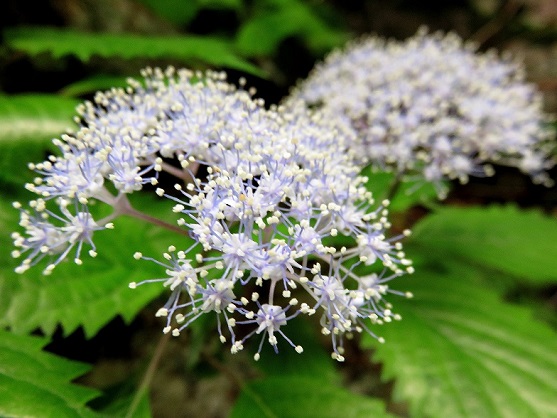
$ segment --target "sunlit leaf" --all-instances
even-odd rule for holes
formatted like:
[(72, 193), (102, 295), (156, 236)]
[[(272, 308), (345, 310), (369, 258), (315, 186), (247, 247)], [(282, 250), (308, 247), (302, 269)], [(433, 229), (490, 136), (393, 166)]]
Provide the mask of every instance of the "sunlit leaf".
[(557, 258), (557, 219), (546, 216), (535, 210), (521, 210), (513, 206), (492, 206), (487, 208), (477, 207), (448, 207), (440, 208), (433, 214), (425, 218), (413, 228), (413, 243), (427, 249), (433, 257), (450, 257), (466, 261), (472, 265), (482, 265), (530, 281), (540, 283), (557, 280), (556, 262)]
[(51, 95), (31, 95), (6, 96), (0, 95), (0, 179), (21, 184), (33, 178), (33, 173), (27, 169), (27, 162), (38, 162), (44, 160), (46, 150), (52, 146), (51, 142), (52, 138), (57, 137), (68, 129), (76, 127), (72, 119), (75, 113), (75, 108), (78, 102), (72, 99)]
[(0, 329), (0, 415), (4, 417), (66, 418), (93, 417), (99, 417), (84, 404), (99, 395), (98, 391), (70, 383), (71, 380), (85, 373), (90, 369), (88, 365), (65, 359), (40, 351), (48, 342), (47, 338), (41, 338), (15, 335)]
[(88, 33), (65, 29), (58, 29), (50, 27), (19, 27), (7, 29), (4, 33), (6, 44), (13, 49), (20, 50), (32, 55), (43, 53), (49, 53), (56, 58), (72, 55), (83, 61), (88, 61), (91, 57), (96, 56), (107, 58), (117, 57), (126, 59), (141, 58), (175, 59), (183, 62), (190, 66), (195, 66), (201, 63), (207, 65), (227, 67), (244, 71), (257, 75), (262, 75), (262, 71), (236, 54), (233, 44), (226, 39), (212, 36), (179, 35), (171, 36), (153, 36), (126, 34)]

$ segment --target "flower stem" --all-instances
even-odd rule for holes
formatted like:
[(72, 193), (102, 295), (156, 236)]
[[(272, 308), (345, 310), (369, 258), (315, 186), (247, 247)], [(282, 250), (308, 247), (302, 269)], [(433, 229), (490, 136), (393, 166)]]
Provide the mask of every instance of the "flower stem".
[(131, 418), (135, 412), (145, 392), (148, 388), (152, 380), (157, 366), (161, 358), (165, 348), (171, 335), (170, 333), (166, 334), (163, 334), (158, 343), (141, 382), (136, 392), (125, 417), (127, 418)]
[(389, 187), (389, 189), (385, 198), (390, 201), (391, 201), (399, 190), (400, 187), (402, 183), (403, 172), (398, 172)]
[(150, 223), (179, 234), (189, 236), (187, 231), (175, 225), (166, 222), (139, 211), (132, 207), (126, 195), (121, 194), (118, 199), (114, 205), (115, 214), (120, 215), (125, 215), (133, 217)]

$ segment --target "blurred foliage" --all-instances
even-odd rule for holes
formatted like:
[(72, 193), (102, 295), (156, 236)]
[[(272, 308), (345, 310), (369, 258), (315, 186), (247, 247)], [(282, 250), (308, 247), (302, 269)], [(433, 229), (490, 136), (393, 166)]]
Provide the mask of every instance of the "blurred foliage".
[[(0, 181), (20, 184), (25, 180), (32, 180), (32, 174), (26, 167), (27, 162), (39, 162), (44, 160), (46, 150), (51, 148), (51, 140), (67, 130), (75, 127), (72, 118), (75, 113), (75, 107), (79, 102), (73, 99), (52, 95), (23, 94), (12, 97), (5, 95), (0, 95)], [(22, 161), (20, 156), (26, 155), (26, 160)]]

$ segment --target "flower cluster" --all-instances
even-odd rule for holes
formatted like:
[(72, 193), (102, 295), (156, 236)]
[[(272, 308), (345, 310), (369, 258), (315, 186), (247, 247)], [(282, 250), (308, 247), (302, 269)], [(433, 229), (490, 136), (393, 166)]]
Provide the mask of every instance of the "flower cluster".
[(507, 58), (501, 58), (492, 52), (478, 53), (473, 45), (465, 43), (455, 34), (428, 34), (426, 30), (420, 30), (415, 36), (403, 42), (391, 41), (375, 37), (369, 37), (353, 43), (343, 50), (332, 52), (292, 93), (291, 98), (305, 101), (311, 107), (323, 107), (337, 117), (337, 125), (351, 127), (355, 139), (353, 146), (361, 157), (360, 163), (369, 164), (382, 170), (389, 169), (403, 176), (423, 179), (436, 185), (441, 196), (443, 179), (457, 179), (464, 183), (471, 176), (493, 175), (493, 169), (489, 163), (513, 166), (530, 175), (534, 181), (550, 185), (551, 181), (546, 172), (553, 164), (548, 157), (550, 150), (550, 132), (547, 126), (548, 117), (543, 114), (541, 94), (525, 82), (524, 72), (521, 65)]
[[(148, 219), (129, 205), (126, 195), (153, 184), (158, 195), (167, 198), (181, 218), (171, 229), (189, 235), (188, 244), (171, 244), (161, 260), (136, 252), (135, 258), (155, 262), (165, 270), (162, 277), (130, 284), (132, 288), (148, 282), (159, 282), (171, 290), (170, 299), (156, 314), (167, 318), (164, 331), (177, 335), (203, 314), (215, 314), (222, 343), (229, 342), (232, 353), (242, 349), (246, 340), (255, 335), (261, 336), (256, 360), (266, 339), (277, 352), (280, 338), (300, 352), (302, 348), (286, 336), (285, 327), (291, 319), (303, 315), (319, 315), (322, 333), (331, 337), (334, 358), (343, 361), (343, 338), (364, 331), (375, 335), (369, 326), (400, 319), (385, 298), (388, 293), (406, 294), (390, 289), (389, 281), (413, 270), (398, 241), (409, 232), (389, 237), (388, 200), (376, 205), (358, 172), (344, 135), (325, 113), (307, 111), (305, 103), (292, 101), (287, 108), (268, 108), (250, 92), (227, 83), (224, 74), (169, 70), (145, 70), (143, 83), (132, 82), (129, 89), (116, 89), (102, 94), (79, 108), (81, 130), (56, 141), (62, 155), (31, 167), (41, 175), (27, 188), (39, 195), (28, 210), (21, 209), (21, 223), (28, 235), (14, 234), (15, 256), (26, 256), (18, 271), (23, 271), (47, 256), (51, 260), (44, 272), (48, 273), (75, 248), (78, 264), (83, 244), (91, 246), (90, 255), (97, 254), (91, 237), (96, 231), (112, 227), (112, 219), (123, 214)], [(114, 207), (113, 215), (95, 221), (87, 208), (93, 199)], [(176, 185), (159, 185), (159, 173), (164, 171), (176, 177)], [(58, 204), (61, 215), (48, 208)]]

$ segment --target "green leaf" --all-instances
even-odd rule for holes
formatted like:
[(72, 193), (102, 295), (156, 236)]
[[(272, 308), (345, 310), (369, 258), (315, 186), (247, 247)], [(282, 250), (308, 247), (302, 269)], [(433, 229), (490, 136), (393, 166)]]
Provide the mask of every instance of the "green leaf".
[(557, 280), (555, 243), (557, 242), (557, 219), (548, 217), (535, 210), (524, 211), (512, 206), (493, 206), (488, 208), (472, 207), (463, 208), (453, 207), (441, 208), (433, 214), (425, 218), (414, 227), (412, 243), (425, 249), (439, 257), (450, 257), (462, 260), (474, 265), (482, 265), (508, 274), (539, 283)]
[(368, 336), (363, 339), (364, 346), (377, 348), (374, 360), (384, 363), (384, 379), (395, 379), (394, 398), (409, 403), (412, 417), (490, 418), (495, 417), (557, 417), (557, 404), (554, 397), (557, 392), (557, 335), (546, 325), (534, 321), (528, 310), (501, 302), (492, 290), (480, 287), (476, 271), (457, 265), (442, 271), (437, 264), (436, 270), (418, 265), (416, 275), (397, 279), (396, 288), (414, 292), (415, 298), (408, 300), (392, 300), (395, 311), (402, 315), (401, 321), (387, 325), (376, 331), (387, 340), (381, 345)]
[(139, 399), (135, 399), (138, 390), (136, 378), (130, 378), (114, 386), (104, 390), (102, 396), (90, 402), (90, 406), (103, 415), (112, 417), (141, 418), (152, 418), (150, 408), (149, 396), (148, 390), (143, 390), (140, 395)]
[[(299, 354), (284, 341), (279, 341), (280, 353), (276, 354), (269, 344), (264, 344), (261, 354), (261, 358), (257, 364), (266, 376), (286, 376), (290, 375), (298, 377), (303, 376), (311, 377), (315, 376), (319, 376), (322, 382), (335, 383), (340, 380), (339, 376), (335, 368), (335, 363), (320, 343), (319, 336), (316, 335), (313, 324), (306, 318), (298, 318), (290, 322), (284, 331), (294, 344), (303, 346), (304, 351)], [(253, 348), (257, 348), (257, 344), (253, 344)]]
[[(401, 182), (392, 200), (388, 210), (395, 212), (402, 212), (413, 206), (421, 204), (429, 206), (438, 201), (438, 197), (434, 186), (430, 183), (418, 184), (414, 182)], [(393, 185), (395, 181), (395, 175), (392, 173), (372, 170), (370, 167), (366, 167), (361, 174), (369, 179), (366, 183), (367, 189), (372, 192), (375, 199), (380, 201), (388, 196), (389, 190)]]
[(71, 380), (86, 373), (90, 369), (88, 365), (58, 357), (40, 350), (48, 343), (48, 339), (42, 338), (15, 335), (6, 331), (0, 330), (0, 415), (4, 417), (64, 418), (93, 417), (99, 416), (85, 406), (85, 403), (99, 395), (98, 391), (70, 383)]
[(87, 61), (94, 56), (113, 58), (133, 59), (137, 58), (176, 59), (193, 66), (200, 62), (208, 65), (228, 67), (244, 71), (256, 75), (263, 76), (262, 71), (237, 55), (231, 42), (225, 39), (213, 36), (151, 36), (128, 34), (87, 33), (65, 29), (59, 29), (48, 27), (18, 27), (5, 30), (4, 34), (6, 44), (13, 49), (20, 50), (32, 55), (43, 53), (50, 53), (57, 59), (71, 54), (83, 61)]
[(201, 8), (214, 8), (212, 9), (225, 8), (230, 9), (239, 10), (243, 8), (244, 4), (243, 0), (194, 0), (199, 4)]
[(185, 1), (167, 0), (138, 0), (157, 14), (175, 25), (183, 26), (191, 22), (196, 16), (201, 9), (228, 9), (237, 10), (241, 9), (243, 5), (242, 0), (189, 0)]
[(121, 87), (123, 88), (129, 86), (127, 81), (129, 77), (105, 75), (100, 74), (89, 78), (83, 79), (66, 86), (58, 92), (62, 95), (65, 96), (75, 97), (96, 92), (97, 91), (105, 91), (115, 87)]
[[(4, 291), (0, 296), (0, 326), (10, 326), (14, 332), (25, 333), (39, 328), (47, 335), (52, 334), (59, 323), (67, 335), (82, 325), (88, 338), (96, 334), (98, 330), (116, 316), (121, 315), (125, 321), (130, 322), (140, 309), (164, 291), (163, 286), (157, 283), (140, 286), (134, 290), (128, 289), (129, 282), (161, 277), (164, 269), (152, 262), (133, 260), (134, 251), (140, 251), (157, 259), (170, 244), (182, 245), (186, 248), (191, 245), (192, 240), (130, 218), (119, 218), (115, 220), (115, 229), (98, 232), (94, 237), (98, 253), (96, 259), (85, 258), (81, 267), (68, 261), (58, 266), (50, 276), (42, 276), (40, 265), (19, 276), (12, 271), (18, 263), (10, 258), (9, 251), (1, 251), (0, 290)], [(17, 229), (17, 213), (4, 203), (0, 213), (9, 211), (9, 215), (3, 215), (1, 219), (0, 246), (8, 249), (13, 246), (9, 237), (10, 231)], [(150, 207), (150, 213), (158, 213), (160, 218), (167, 219), (173, 215), (166, 200), (161, 202), (141, 195), (137, 207)]]
[(246, 22), (240, 29), (236, 39), (236, 44), (239, 50), (246, 56), (267, 56), (273, 54), (284, 39), (291, 36), (298, 36), (305, 40), (313, 51), (320, 54), (342, 44), (348, 40), (347, 33), (331, 28), (312, 11), (310, 7), (302, 3), (291, 3), (286, 7), (277, 10), (265, 11)]
[(56, 96), (34, 94), (34, 95), (0, 96), (0, 179), (10, 182), (23, 184), (34, 177), (32, 172), (27, 169), (27, 163), (31, 161), (37, 162), (44, 160), (44, 154), (46, 150), (52, 147), (51, 140), (70, 128), (76, 128), (72, 118), (75, 114), (75, 108), (79, 101)]
[(242, 393), (233, 408), (230, 418), (331, 418), (348, 417), (352, 418), (393, 417), (385, 412), (385, 406), (382, 401), (349, 392), (332, 384), (325, 382), (318, 377), (294, 376), (281, 377), (277, 376), (251, 382), (242, 388)]
[(196, 15), (199, 9), (199, 6), (195, 0), (182, 1), (170, 0), (138, 0), (161, 17), (176, 25), (184, 25), (190, 22)]

